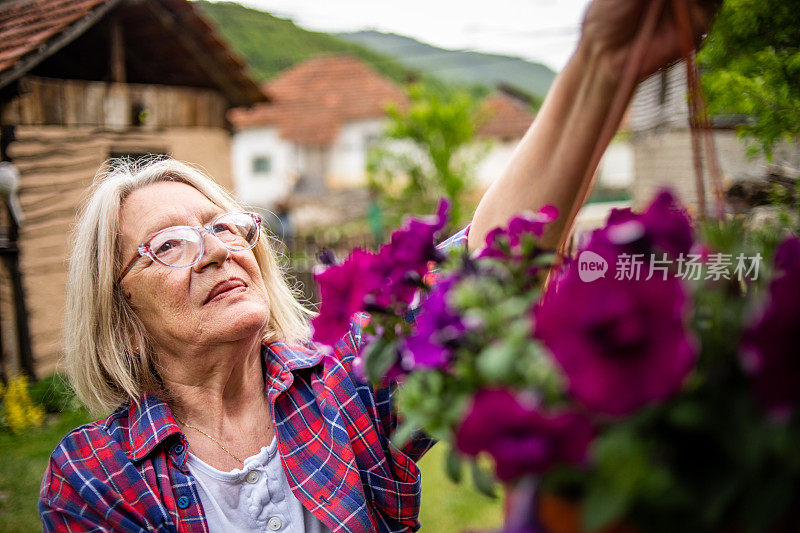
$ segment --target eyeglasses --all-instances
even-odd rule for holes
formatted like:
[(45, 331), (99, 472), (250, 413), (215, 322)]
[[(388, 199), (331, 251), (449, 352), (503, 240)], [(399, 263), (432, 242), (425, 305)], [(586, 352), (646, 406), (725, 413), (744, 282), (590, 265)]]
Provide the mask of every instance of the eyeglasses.
[(260, 235), (261, 217), (257, 214), (246, 212), (228, 212), (219, 216), (209, 223), (201, 226), (173, 226), (160, 230), (138, 246), (138, 255), (129, 262), (117, 279), (117, 285), (141, 257), (148, 256), (154, 261), (169, 268), (180, 269), (190, 268), (199, 262), (204, 253), (204, 233), (210, 233), (217, 237), (226, 249), (236, 252), (252, 249), (257, 243)]

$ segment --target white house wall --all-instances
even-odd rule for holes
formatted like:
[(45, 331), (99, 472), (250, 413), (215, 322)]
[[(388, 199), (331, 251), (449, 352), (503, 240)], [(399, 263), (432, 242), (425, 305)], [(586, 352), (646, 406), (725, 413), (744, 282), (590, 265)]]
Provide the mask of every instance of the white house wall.
[(515, 149), (521, 139), (517, 138), (509, 141), (498, 141), (494, 140), (479, 142), (476, 146), (477, 154), (484, 150), (484, 155), (478, 164), (476, 170), (476, 186), (481, 189), (487, 189), (500, 175), (505, 169), (508, 164)]
[(326, 178), (327, 185), (333, 189), (358, 187), (367, 184), (365, 168), (369, 145), (379, 139), (385, 127), (386, 121), (381, 119), (351, 121), (343, 124), (330, 152), (330, 164)]
[[(617, 187), (627, 187), (632, 184), (634, 175), (634, 157), (633, 148), (628, 141), (615, 140), (608, 148), (600, 164), (599, 182), (606, 186)], [(485, 190), (496, 180), (509, 164), (514, 151), (522, 138), (517, 138), (512, 140), (502, 141), (488, 141), (488, 143), (477, 143), (474, 150), (476, 154), (483, 150), (485, 154), (476, 167), (476, 187)]]
[[(232, 145), (232, 159), (233, 173), (236, 195), (240, 201), (250, 206), (269, 209), (278, 201), (285, 197), (291, 190), (297, 175), (297, 171), (293, 145), (279, 137), (277, 127), (260, 127), (239, 131), (234, 135)], [(269, 173), (255, 174), (253, 170), (253, 160), (258, 157), (269, 157)]]
[(626, 140), (615, 140), (608, 147), (599, 164), (599, 171), (598, 182), (604, 185), (617, 188), (629, 187), (633, 184), (635, 168), (634, 157), (634, 150), (632, 144)]
[[(384, 119), (350, 121), (342, 125), (338, 137), (330, 147), (301, 147), (280, 138), (275, 127), (250, 128), (238, 132), (233, 136), (232, 151), (234, 180), (237, 197), (246, 204), (268, 209), (291, 192), (310, 193), (361, 187), (367, 184), (366, 170), (367, 152), (370, 144), (380, 139), (386, 124)], [(460, 156), (469, 160), (479, 159), (475, 169), (476, 187), (486, 190), (506, 168), (520, 139), (505, 140), (479, 140)], [(633, 156), (628, 153), (629, 147), (612, 145), (610, 152), (621, 151), (606, 159), (607, 172), (614, 182), (628, 179)], [(384, 141), (382, 145), (394, 153), (425, 159), (409, 141)], [(260, 156), (270, 157), (270, 172), (262, 177), (253, 174), (253, 159)], [(397, 175), (398, 187), (404, 181), (402, 175)], [(297, 180), (303, 175), (302, 183)], [(319, 177), (324, 173), (324, 181)]]
[[(698, 200), (695, 183), (695, 177), (690, 132), (684, 131), (660, 131), (638, 134), (634, 139), (636, 179), (632, 188), (634, 205), (639, 208), (646, 206), (661, 187), (670, 187), (682, 200), (693, 209), (697, 208)], [(761, 155), (754, 157), (748, 157), (744, 142), (729, 130), (714, 130), (713, 135), (725, 188), (735, 181), (744, 180), (764, 179), (768, 173), (770, 163)], [(792, 168), (800, 168), (800, 146), (789, 144), (780, 144), (775, 150), (774, 161), (783, 163)], [(706, 175), (706, 197), (710, 207), (711, 188)]]

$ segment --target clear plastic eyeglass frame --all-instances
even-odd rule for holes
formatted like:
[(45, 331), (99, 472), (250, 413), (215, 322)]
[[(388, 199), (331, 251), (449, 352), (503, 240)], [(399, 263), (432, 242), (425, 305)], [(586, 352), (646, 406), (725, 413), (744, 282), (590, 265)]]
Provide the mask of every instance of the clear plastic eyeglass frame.
[[(199, 262), (205, 253), (205, 243), (204, 234), (209, 233), (218, 238), (223, 246), (230, 251), (238, 252), (252, 249), (259, 242), (262, 218), (257, 214), (249, 212), (227, 212), (220, 215), (210, 222), (200, 226), (171, 226), (158, 231), (137, 247), (137, 254), (126, 266), (118, 277), (116, 282), (117, 286), (141, 257), (148, 256), (155, 262), (168, 268), (179, 269), (191, 268)], [(196, 258), (189, 264), (176, 266), (166, 263), (158, 258), (151, 247), (151, 241), (167, 232), (176, 231), (189, 230), (197, 234), (199, 248)], [(252, 243), (247, 240), (248, 245), (243, 247), (239, 246), (231, 246), (217, 236), (215, 229), (221, 219), (233, 215), (246, 215), (252, 219), (255, 231), (252, 237)]]

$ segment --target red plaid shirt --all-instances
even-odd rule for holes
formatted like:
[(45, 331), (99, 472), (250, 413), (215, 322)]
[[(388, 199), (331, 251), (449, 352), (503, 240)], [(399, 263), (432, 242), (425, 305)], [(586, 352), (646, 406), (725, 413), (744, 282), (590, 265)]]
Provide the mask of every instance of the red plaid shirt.
[[(277, 342), (263, 345), (262, 352), (266, 367), (266, 390), (274, 421), (281, 460), (294, 496), (334, 532), (394, 532), (413, 531), (419, 528), (420, 473), (415, 463), (434, 442), (422, 434), (415, 435), (401, 451), (388, 440), (398, 422), (392, 403), (394, 384), (375, 390), (355, 376), (351, 370), (367, 315), (357, 314), (350, 333), (337, 343), (331, 356), (326, 356), (311, 345), (293, 345)], [(44, 531), (164, 531), (205, 532), (209, 531), (195, 482), (186, 465), (188, 445), (165, 402), (147, 394), (138, 402), (123, 406), (108, 417), (73, 430), (53, 452), (41, 486), (39, 508)], [(443, 243), (441, 247), (463, 246), (467, 236), (466, 228)]]

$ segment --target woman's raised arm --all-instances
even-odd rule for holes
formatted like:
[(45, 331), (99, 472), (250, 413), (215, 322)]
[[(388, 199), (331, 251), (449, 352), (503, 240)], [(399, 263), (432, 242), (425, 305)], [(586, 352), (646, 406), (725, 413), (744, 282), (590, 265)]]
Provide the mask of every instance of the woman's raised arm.
[[(592, 164), (592, 154), (600, 138), (601, 129), (608, 116), (613, 98), (618, 89), (621, 75), (646, 10), (654, 0), (594, 0), (588, 8), (584, 19), (581, 39), (571, 59), (556, 79), (535, 120), (517, 147), (507, 168), (485, 193), (475, 212), (470, 230), (468, 245), (471, 250), (482, 248), (486, 233), (494, 227), (506, 224), (513, 215), (525, 210), (537, 210), (547, 203), (556, 206), (561, 214), (557, 221), (549, 225), (543, 239), (544, 244), (556, 248), (566, 228), (567, 219), (575, 202), (583, 180)], [(688, 7), (696, 40), (705, 32), (720, 2), (711, 0), (667, 0), (651, 38), (637, 78), (641, 79), (679, 58), (679, 28), (673, 15), (673, 4), (685, 1)], [(632, 95), (630, 90), (625, 96), (627, 102)]]

